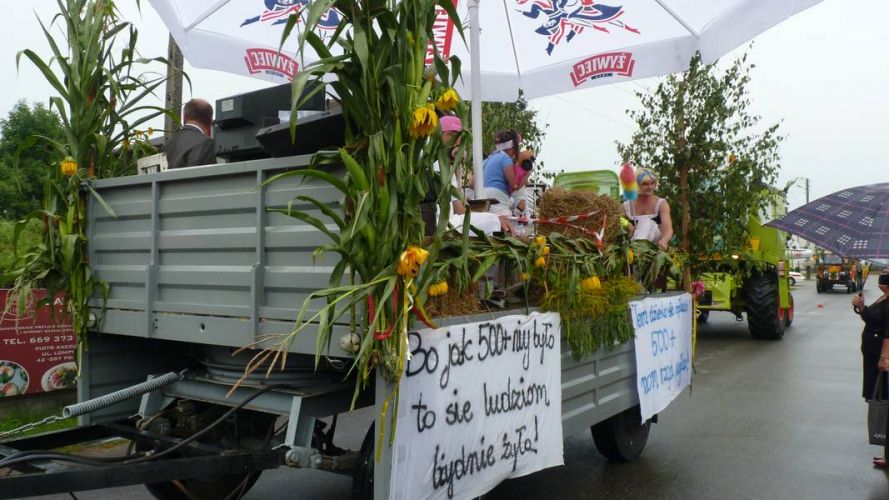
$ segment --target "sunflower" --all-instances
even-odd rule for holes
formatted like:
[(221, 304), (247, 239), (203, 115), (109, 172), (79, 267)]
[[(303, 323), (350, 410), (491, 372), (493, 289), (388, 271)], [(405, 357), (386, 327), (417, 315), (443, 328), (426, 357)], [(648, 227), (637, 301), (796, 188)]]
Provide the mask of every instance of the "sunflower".
[(422, 248), (412, 245), (410, 245), (401, 255), (396, 270), (396, 272), (400, 275), (412, 278), (417, 276), (419, 269), (425, 262), (428, 256), (428, 251)]
[(66, 176), (72, 176), (77, 173), (78, 167), (78, 163), (73, 157), (67, 156), (61, 161), (60, 165), (62, 174)]
[(452, 88), (447, 88), (436, 101), (435, 106), (440, 112), (447, 112), (455, 108), (459, 104), (460, 98), (456, 91)]
[(435, 110), (435, 105), (428, 103), (414, 110), (412, 117), (412, 122), (410, 130), (410, 135), (415, 138), (423, 138), (428, 136), (433, 133), (438, 125), (438, 119)]

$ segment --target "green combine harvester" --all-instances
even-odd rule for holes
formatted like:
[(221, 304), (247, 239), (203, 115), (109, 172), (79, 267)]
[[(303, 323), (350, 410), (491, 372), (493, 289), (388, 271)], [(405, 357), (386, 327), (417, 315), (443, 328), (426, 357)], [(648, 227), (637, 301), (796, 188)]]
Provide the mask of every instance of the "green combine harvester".
[[(745, 312), (751, 336), (756, 339), (778, 340), (782, 338), (786, 328), (792, 325), (794, 313), (794, 304), (790, 289), (789, 270), (786, 259), (786, 232), (762, 225), (766, 221), (785, 214), (785, 201), (783, 195), (775, 194), (768, 212), (750, 218), (748, 222), (750, 237), (746, 248), (733, 250), (724, 254), (741, 264), (736, 268), (722, 264), (723, 255), (715, 255), (712, 261), (712, 268), (703, 273), (700, 278), (705, 290), (698, 303), (698, 323), (707, 322), (711, 311), (725, 311), (733, 313), (738, 321), (743, 321)], [(552, 185), (569, 189), (586, 189), (620, 200), (620, 186), (617, 174), (609, 170), (563, 173), (556, 176)]]
[(733, 313), (739, 321), (743, 321), (742, 313), (746, 313), (748, 326), (752, 337), (757, 339), (778, 340), (782, 338), (786, 327), (791, 326), (794, 314), (794, 304), (790, 289), (789, 270), (786, 259), (786, 233), (763, 225), (763, 221), (784, 215), (785, 207), (783, 195), (775, 195), (770, 208), (770, 214), (761, 213), (759, 217), (751, 216), (748, 222), (750, 236), (746, 248), (733, 250), (730, 256), (740, 264), (737, 271), (727, 271), (720, 263), (722, 258), (713, 258), (713, 269), (700, 275), (706, 291), (697, 304), (699, 311), (698, 322), (706, 322), (711, 311), (727, 311)]

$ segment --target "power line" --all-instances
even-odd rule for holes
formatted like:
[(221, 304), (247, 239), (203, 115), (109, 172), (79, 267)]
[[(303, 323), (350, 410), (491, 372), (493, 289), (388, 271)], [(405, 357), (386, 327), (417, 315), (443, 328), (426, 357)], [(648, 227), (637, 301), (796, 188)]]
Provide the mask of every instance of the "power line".
[(628, 129), (632, 130), (634, 127), (589, 108), (583, 105), (576, 103), (565, 98), (561, 96), (554, 96), (558, 99), (566, 103), (586, 111), (599, 117), (619, 125)]

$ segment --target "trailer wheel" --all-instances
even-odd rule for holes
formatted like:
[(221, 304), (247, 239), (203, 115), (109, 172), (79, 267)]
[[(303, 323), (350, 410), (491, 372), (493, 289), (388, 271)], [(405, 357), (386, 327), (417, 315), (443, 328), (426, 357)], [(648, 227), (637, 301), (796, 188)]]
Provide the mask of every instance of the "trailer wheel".
[[(158, 500), (215, 500), (227, 498), (240, 498), (255, 484), (262, 471), (252, 471), (244, 473), (223, 475), (214, 477), (185, 479), (145, 484), (146, 489)], [(251, 449), (258, 450), (266, 447), (275, 422), (275, 416), (268, 414), (246, 410), (236, 412), (237, 420), (220, 424), (216, 432), (210, 432), (205, 438), (197, 441), (232, 449)], [(229, 408), (216, 405), (209, 405), (200, 411), (201, 422), (214, 420)]]
[(816, 291), (818, 294), (822, 293), (823, 289), (822, 284), (821, 286), (821, 281), (819, 278), (816, 282)]
[(156, 498), (160, 500), (205, 500), (231, 498), (239, 498), (253, 486), (260, 476), (261, 472), (254, 472), (244, 475), (232, 475), (203, 479), (189, 479), (145, 484), (146, 489)]
[(371, 423), (362, 443), (353, 477), (351, 500), (372, 500), (374, 496), (373, 491), (374, 467), (374, 435), (375, 423)]
[(772, 272), (759, 273), (754, 271), (745, 285), (745, 295), (748, 326), (751, 336), (756, 339), (779, 340), (783, 337), (785, 325), (785, 311), (780, 308), (777, 276)]
[(650, 430), (651, 420), (641, 424), (641, 416), (640, 407), (637, 405), (598, 424), (591, 426), (591, 431), (597, 451), (610, 461), (617, 462), (629, 462), (640, 456), (647, 442)]

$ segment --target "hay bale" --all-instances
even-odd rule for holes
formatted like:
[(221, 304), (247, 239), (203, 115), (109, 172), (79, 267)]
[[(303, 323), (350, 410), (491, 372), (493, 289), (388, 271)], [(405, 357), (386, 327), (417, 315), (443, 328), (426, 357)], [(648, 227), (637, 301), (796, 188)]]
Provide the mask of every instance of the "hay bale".
[[(571, 216), (595, 212), (596, 214), (590, 219), (571, 224), (593, 231), (600, 231), (605, 219), (605, 243), (609, 244), (618, 233), (619, 229), (619, 220), (621, 212), (619, 202), (606, 195), (598, 195), (590, 191), (582, 190), (568, 190), (558, 187), (547, 189), (541, 198), (539, 206), (540, 217), (551, 218), (563, 216)], [(554, 232), (560, 233), (567, 237), (572, 238), (582, 237), (591, 238), (591, 236), (576, 228), (559, 225), (539, 224), (537, 228), (538, 234), (547, 235)]]

